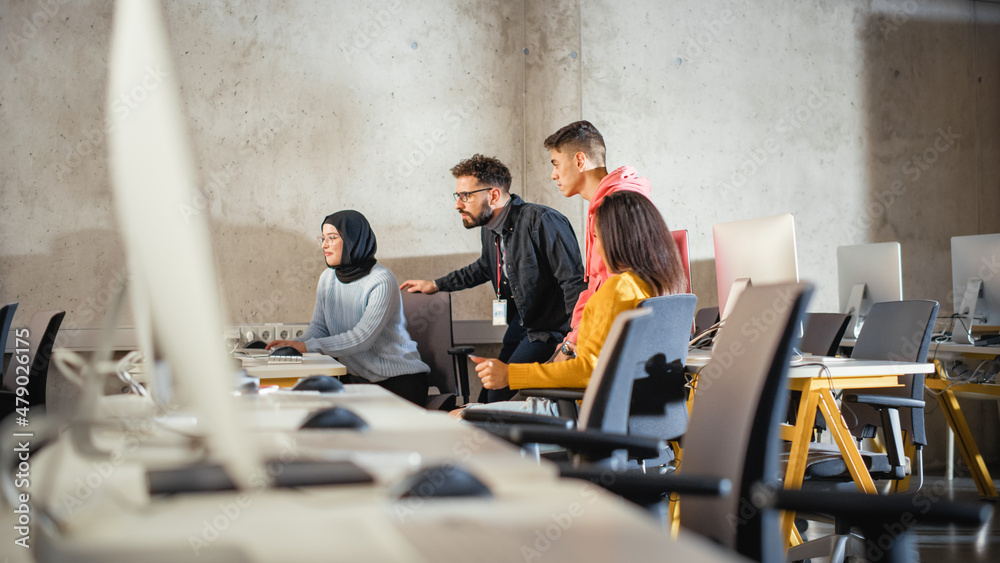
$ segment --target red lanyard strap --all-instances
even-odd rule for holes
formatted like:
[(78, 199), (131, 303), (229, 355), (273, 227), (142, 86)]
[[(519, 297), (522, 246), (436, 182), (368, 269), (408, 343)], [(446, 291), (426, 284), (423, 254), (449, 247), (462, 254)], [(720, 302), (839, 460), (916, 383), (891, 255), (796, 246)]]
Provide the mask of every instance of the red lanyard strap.
[(499, 234), (496, 238), (496, 246), (497, 268), (497, 276), (496, 281), (497, 287), (496, 291), (498, 300), (500, 299), (501, 281), (501, 276), (502, 272), (501, 267), (500, 240)]

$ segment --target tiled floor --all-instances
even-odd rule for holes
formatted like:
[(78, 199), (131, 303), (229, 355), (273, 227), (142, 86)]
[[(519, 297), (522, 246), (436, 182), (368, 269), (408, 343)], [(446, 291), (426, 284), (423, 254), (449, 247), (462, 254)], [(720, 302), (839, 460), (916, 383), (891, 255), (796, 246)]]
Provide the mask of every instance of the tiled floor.
[[(941, 562), (1000, 562), (1000, 514), (996, 514), (984, 529), (977, 530), (954, 527), (938, 527), (918, 526), (915, 530), (919, 561), (926, 563)], [(958, 478), (950, 482), (940, 477), (928, 477), (919, 493), (927, 500), (945, 499), (974, 502), (982, 501), (972, 480), (968, 478)], [(832, 532), (832, 526), (823, 524), (811, 523), (805, 538), (817, 537)], [(1000, 512), (1000, 502), (993, 501), (994, 511)], [(811, 559), (815, 563), (826, 561), (828, 559)], [(1000, 482), (996, 482), (999, 489)]]

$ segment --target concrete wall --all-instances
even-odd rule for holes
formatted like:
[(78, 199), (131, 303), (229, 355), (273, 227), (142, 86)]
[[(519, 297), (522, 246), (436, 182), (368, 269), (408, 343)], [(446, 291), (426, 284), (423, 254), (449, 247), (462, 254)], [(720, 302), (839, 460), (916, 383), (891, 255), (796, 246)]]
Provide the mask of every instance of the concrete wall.
[[(254, 1), (168, 2), (166, 12), (203, 182), (203, 197), (178, 212), (209, 215), (231, 322), (307, 320), (312, 308), (314, 282), (323, 266), (313, 241), (323, 216), (337, 209), (356, 208), (368, 214), (380, 239), (379, 257), (402, 278), (437, 276), (476, 258), (479, 236), (462, 228), (452, 205), (450, 166), (477, 151), (499, 157), (511, 166), (515, 192), (564, 211), (582, 233), (584, 206), (561, 196), (552, 183), (543, 138), (570, 120), (590, 118), (607, 136), (609, 167), (631, 163), (654, 182), (654, 198), (672, 227), (690, 230), (695, 290), (702, 306), (716, 303), (711, 224), (790, 211), (796, 216), (801, 277), (820, 285), (811, 310), (837, 309), (835, 249), (838, 245), (895, 240), (902, 242), (906, 297), (939, 299), (944, 312), (951, 309), (949, 237), (1000, 230), (1000, 6), (965, 0), (811, 0), (806, 2), (549, 0), (544, 2)], [(122, 285), (124, 264), (109, 193), (104, 126), (107, 115), (142, 100), (104, 100), (111, 8), (108, 2), (41, 0), (0, 3), (0, 300), (20, 301), (19, 325), (36, 309), (65, 308), (67, 328), (99, 326), (113, 291)], [(456, 295), (457, 319), (486, 319), (489, 313), (488, 287)], [(982, 415), (995, 427), (996, 411), (991, 402)]]

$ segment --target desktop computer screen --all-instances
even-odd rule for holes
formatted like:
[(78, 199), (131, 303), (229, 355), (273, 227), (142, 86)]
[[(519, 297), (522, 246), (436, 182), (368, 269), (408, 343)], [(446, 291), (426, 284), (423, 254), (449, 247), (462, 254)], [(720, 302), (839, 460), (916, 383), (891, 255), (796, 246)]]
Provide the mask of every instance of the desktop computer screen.
[[(197, 416), (199, 432), (234, 482), (248, 487), (250, 474), (261, 467), (260, 455), (238, 427), (231, 398), (236, 376), (222, 344), (223, 316), (207, 215), (181, 213), (197, 199), (197, 168), (186, 125), (176, 72), (168, 69), (165, 80), (126, 116), (115, 121), (109, 137), (110, 174), (116, 213), (126, 253), (132, 287), (140, 301), (137, 314), (152, 326), (157, 348), (170, 368), (176, 399)], [(156, 2), (116, 2), (109, 66), (108, 104), (141, 83), (148, 68), (174, 69), (161, 6)]]
[(788, 214), (715, 224), (713, 230), (719, 303), (723, 320), (727, 316), (739, 294), (749, 284), (759, 285), (781, 283), (795, 283), (799, 281), (793, 216)]
[(690, 269), (688, 234), (688, 230), (673, 230), (671, 233), (677, 245), (687, 282), (687, 288), (686, 290), (689, 294), (692, 290), (692, 285)]
[(955, 321), (952, 331), (952, 341), (973, 344), (971, 333), (973, 325), (996, 327), (1000, 326), (1000, 233), (994, 234), (951, 237), (952, 272)]
[(845, 333), (846, 338), (856, 338), (872, 305), (879, 302), (892, 301), (899, 301), (903, 299), (901, 256), (901, 245), (897, 242), (840, 246), (837, 250), (838, 282), (840, 310), (852, 317)]

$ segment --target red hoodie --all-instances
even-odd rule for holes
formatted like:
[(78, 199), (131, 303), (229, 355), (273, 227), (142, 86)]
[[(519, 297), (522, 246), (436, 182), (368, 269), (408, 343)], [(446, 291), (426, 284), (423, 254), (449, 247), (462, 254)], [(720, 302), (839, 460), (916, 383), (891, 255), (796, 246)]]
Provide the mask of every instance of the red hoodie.
[(602, 200), (609, 194), (620, 191), (633, 191), (649, 197), (651, 192), (651, 184), (648, 178), (638, 176), (637, 170), (630, 166), (622, 166), (603, 178), (588, 208), (585, 238), (585, 280), (588, 284), (587, 288), (581, 293), (575, 307), (571, 324), (572, 330), (566, 338), (575, 344), (577, 340), (577, 332), (584, 307), (590, 298), (609, 277), (609, 273), (603, 261), (594, 248), (594, 215)]

